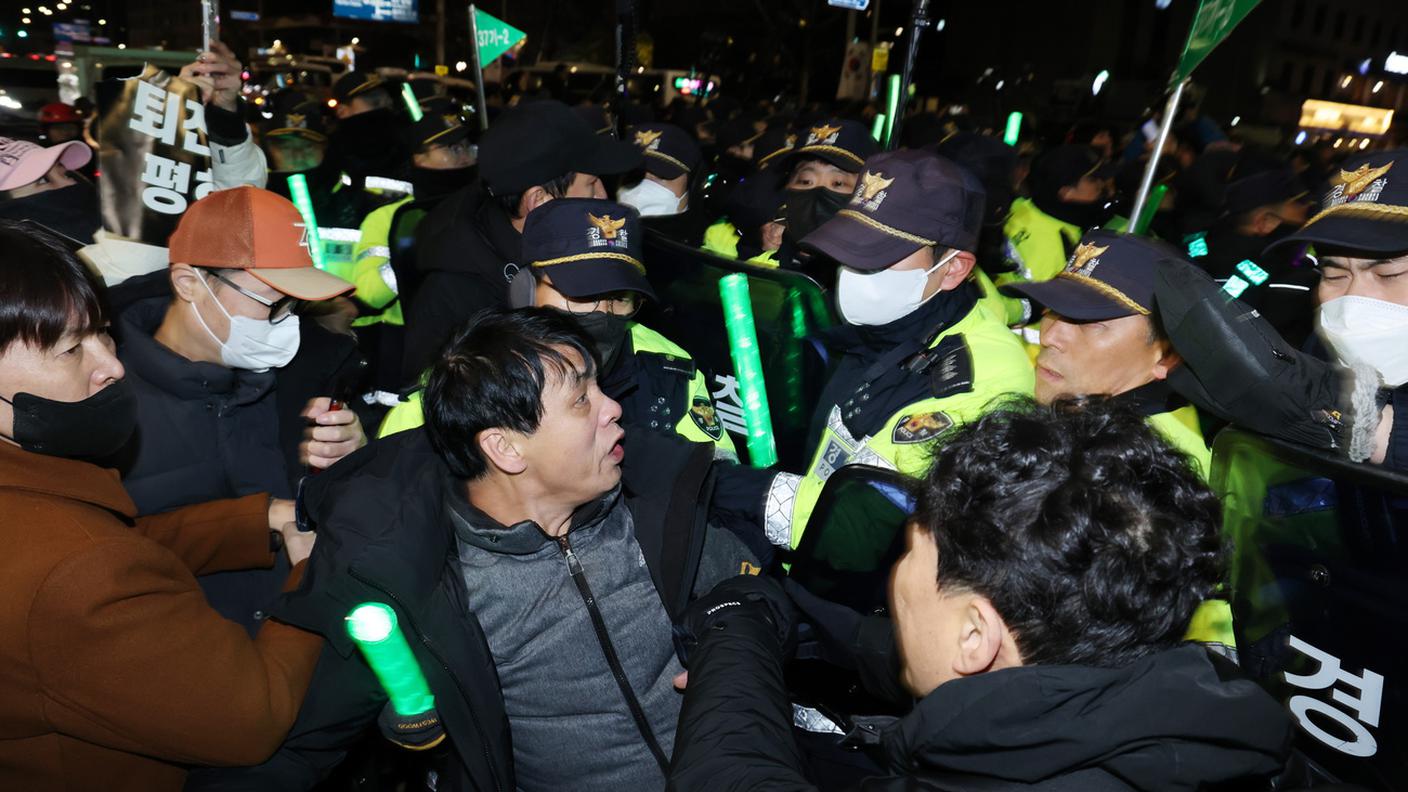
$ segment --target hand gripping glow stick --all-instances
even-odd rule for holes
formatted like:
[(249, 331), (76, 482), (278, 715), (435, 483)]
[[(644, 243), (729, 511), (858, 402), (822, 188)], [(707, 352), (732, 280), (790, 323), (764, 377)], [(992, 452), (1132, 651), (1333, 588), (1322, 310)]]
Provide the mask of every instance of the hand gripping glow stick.
[(346, 618), (348, 631), (388, 695), (397, 714), (403, 717), (415, 716), (434, 708), (434, 698), (424, 677), (397, 622), (395, 612), (386, 604), (370, 602), (356, 606)]
[(407, 108), (413, 122), (417, 122), (421, 121), (423, 117), (423, 113), (416, 98), (410, 83), (402, 83), (402, 95)]
[(295, 174), (287, 177), (290, 197), (304, 219), (307, 236), (307, 245), (315, 266), (319, 269), (324, 269), (323, 250), (314, 211), (305, 176), (301, 174)]
[(719, 285), (726, 326), (748, 434), (747, 442), (750, 462), (754, 467), (769, 467), (777, 461), (776, 451), (747, 278), (744, 274), (736, 273), (720, 278)]

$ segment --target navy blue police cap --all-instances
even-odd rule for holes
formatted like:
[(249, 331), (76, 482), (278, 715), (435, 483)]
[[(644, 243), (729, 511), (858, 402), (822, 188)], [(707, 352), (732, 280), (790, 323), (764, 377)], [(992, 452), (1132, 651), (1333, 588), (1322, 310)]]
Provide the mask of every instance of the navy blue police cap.
[(975, 252), (983, 220), (985, 191), (975, 175), (952, 162), (927, 151), (903, 149), (879, 154), (867, 161), (848, 205), (801, 241), (804, 246), (815, 249), (853, 270), (870, 271), (885, 269), (925, 246)]
[(1390, 254), (1408, 251), (1408, 150), (1399, 149), (1370, 154), (1348, 160), (1330, 180), (1329, 187), (1320, 200), (1320, 210), (1296, 232), (1270, 245), (1268, 249), (1287, 244), (1305, 243), (1373, 254)]
[(556, 291), (574, 300), (623, 291), (637, 292), (654, 300), (655, 295), (646, 277), (641, 255), (643, 236), (638, 211), (610, 200), (578, 198), (563, 198), (546, 202), (528, 214), (522, 234), (522, 254), (526, 267), (511, 283), (511, 303), (515, 308), (532, 305), (536, 277), (525, 277), (531, 272), (533, 276), (547, 275)]
[(1157, 240), (1095, 228), (1083, 236), (1060, 273), (1046, 281), (1007, 284), (1000, 289), (1004, 294), (1026, 297), (1037, 304), (1066, 318), (1078, 321), (1101, 321), (1134, 315), (1150, 316), (1154, 303), (1155, 274), (1160, 260), (1177, 259), (1192, 267), (1180, 252)]
[(786, 170), (790, 171), (799, 161), (809, 158), (819, 159), (850, 173), (860, 173), (865, 161), (881, 149), (864, 125), (856, 121), (831, 118), (808, 128), (805, 133), (798, 136), (796, 147), (790, 152)]
[(644, 158), (644, 166), (646, 171), (660, 178), (673, 179), (691, 172), (697, 167), (702, 158), (701, 149), (694, 139), (678, 126), (666, 123), (648, 123), (632, 127), (627, 139), (642, 151)]

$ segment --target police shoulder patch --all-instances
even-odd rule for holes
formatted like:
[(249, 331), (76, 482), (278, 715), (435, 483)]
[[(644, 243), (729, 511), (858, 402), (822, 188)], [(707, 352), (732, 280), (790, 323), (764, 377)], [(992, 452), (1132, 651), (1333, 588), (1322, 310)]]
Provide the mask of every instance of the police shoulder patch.
[(722, 438), (723, 429), (711, 400), (701, 396), (695, 396), (689, 413), (691, 418), (701, 431), (716, 441)]
[(954, 425), (953, 420), (943, 411), (903, 415), (896, 424), (892, 434), (892, 443), (899, 445), (914, 444), (932, 440)]
[(930, 352), (933, 362), (929, 370), (931, 395), (935, 398), (942, 398), (973, 390), (973, 367), (971, 351), (962, 334), (955, 334), (943, 338)]

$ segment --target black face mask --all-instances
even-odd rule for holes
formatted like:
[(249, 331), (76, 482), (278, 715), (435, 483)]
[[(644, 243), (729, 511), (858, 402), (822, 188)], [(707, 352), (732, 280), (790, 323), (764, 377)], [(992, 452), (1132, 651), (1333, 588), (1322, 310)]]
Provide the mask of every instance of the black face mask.
[(799, 241), (818, 227), (836, 215), (851, 199), (851, 193), (839, 193), (822, 187), (799, 190), (787, 190), (787, 204), (786, 209), (787, 233), (794, 240)]
[(473, 181), (477, 168), (473, 166), (463, 168), (451, 169), (437, 169), (418, 167), (412, 167), (410, 180), (414, 189), (414, 194), (417, 199), (442, 197), (468, 185)]
[(93, 244), (93, 234), (102, 224), (97, 191), (93, 184), (80, 177), (77, 183), (68, 187), (44, 191), (20, 198), (0, 203), (0, 218), (21, 220), (28, 219), (86, 244)]
[(78, 459), (107, 457), (122, 448), (135, 430), (137, 421), (135, 394), (126, 380), (118, 380), (90, 397), (77, 402), (55, 401), (24, 392), (16, 393), (13, 401), (0, 397), (4, 401), (12, 405), (14, 413), (14, 435), (10, 438), (25, 450), (44, 455)]
[(575, 319), (592, 339), (599, 356), (603, 373), (611, 371), (627, 340), (631, 318), (607, 312), (593, 312), (585, 314), (574, 314)]

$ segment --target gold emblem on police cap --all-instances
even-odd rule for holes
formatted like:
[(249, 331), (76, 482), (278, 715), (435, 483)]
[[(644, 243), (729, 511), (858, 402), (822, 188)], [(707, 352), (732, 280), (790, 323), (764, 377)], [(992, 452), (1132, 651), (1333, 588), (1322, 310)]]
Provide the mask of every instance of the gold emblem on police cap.
[(302, 114), (288, 113), (286, 116), (286, 126), (290, 128), (306, 128), (306, 115)]
[(826, 140), (834, 135), (837, 135), (841, 130), (841, 126), (818, 126), (811, 129), (809, 135), (808, 144)]
[(1085, 268), (1087, 263), (1101, 255), (1108, 250), (1108, 246), (1099, 247), (1092, 243), (1088, 242), (1080, 245), (1074, 251), (1067, 270), (1077, 272)]
[(634, 139), (635, 145), (645, 148), (652, 146), (664, 133), (660, 130), (639, 130), (634, 132)]
[(879, 192), (888, 188), (893, 183), (894, 178), (885, 179), (882, 174), (866, 171), (863, 176), (861, 183), (860, 192), (862, 199), (868, 201), (873, 199)]
[(587, 215), (589, 222), (601, 232), (602, 238), (607, 239), (615, 239), (619, 231), (624, 227), (626, 220), (624, 217), (618, 220), (607, 216), (599, 217), (589, 213)]
[(1372, 168), (1367, 162), (1352, 172), (1341, 170), (1333, 184), (1344, 186), (1342, 193), (1345, 197), (1352, 197), (1359, 194), (1390, 170), (1394, 163), (1391, 161), (1379, 168)]

